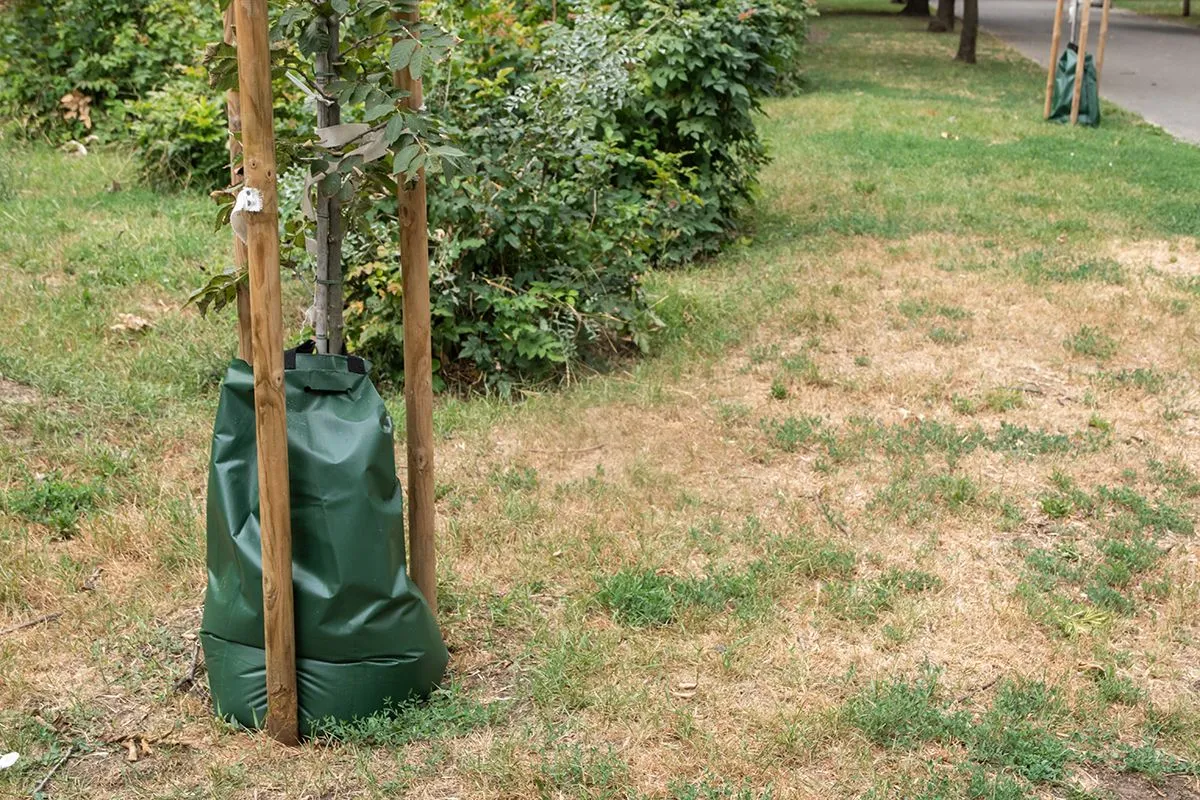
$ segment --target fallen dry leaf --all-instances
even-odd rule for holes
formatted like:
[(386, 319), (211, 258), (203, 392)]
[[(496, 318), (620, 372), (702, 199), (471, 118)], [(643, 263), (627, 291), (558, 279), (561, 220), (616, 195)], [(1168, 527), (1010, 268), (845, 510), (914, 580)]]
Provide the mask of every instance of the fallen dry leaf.
[(110, 327), (110, 330), (118, 332), (142, 332), (151, 328), (152, 324), (148, 319), (132, 314), (122, 313), (118, 315), (118, 322)]
[(93, 99), (76, 89), (62, 96), (59, 101), (63, 108), (63, 119), (69, 121), (78, 119), (89, 131), (92, 127), (92, 121), (90, 117), (90, 106)]

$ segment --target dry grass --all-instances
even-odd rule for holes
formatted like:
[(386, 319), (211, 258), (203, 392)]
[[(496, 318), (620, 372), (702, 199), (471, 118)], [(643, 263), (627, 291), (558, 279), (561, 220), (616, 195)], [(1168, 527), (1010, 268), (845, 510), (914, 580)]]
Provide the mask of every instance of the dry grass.
[[(15, 211), (31, 221), (0, 241), (0, 257), (23, 265), (0, 302), (22, 337), (0, 351), (0, 630), (57, 610), (61, 618), (0, 636), (0, 746), (23, 753), (18, 767), (0, 774), (0, 794), (25, 795), (70, 746), (76, 750), (52, 780), (53, 797), (497, 798), (1006, 797), (1198, 796), (1200, 647), (1197, 546), (1180, 519), (1194, 519), (1200, 458), (1197, 446), (1197, 241), (1158, 228), (1138, 202), (1191, 202), (1169, 187), (1129, 193), (1099, 185), (1087, 198), (1097, 230), (1041, 207), (1054, 203), (1017, 157), (996, 164), (989, 215), (981, 214), (952, 146), (1007, 147), (1045, 130), (993, 117), (1036, 73), (988, 41), (977, 81), (943, 58), (953, 45), (888, 18), (832, 17), (820, 23), (814, 94), (771, 106), (778, 158), (766, 176), (760, 239), (701, 269), (656, 278), (666, 312), (686, 325), (657, 358), (515, 406), (445, 398), (437, 410), (442, 623), (452, 651), (450, 690), (369, 738), (361, 731), (289, 751), (212, 719), (203, 681), (185, 686), (203, 596), (202, 503), (214, 381), (233, 338), (226, 321), (203, 321), (177, 307), (191, 277), (186, 268), (111, 287), (70, 262), (100, 234), (87, 224), (56, 235), (53, 215), (33, 215), (38, 203), (88, 205), (109, 181), (107, 162), (59, 197), (50, 178), (33, 182)], [(883, 681), (912, 681), (932, 668), (939, 688), (916, 712), (964, 714), (980, 727), (1022, 680), (1044, 683), (1063, 698), (1059, 715), (1009, 721), (1068, 744), (1072, 754), (1060, 778), (1029, 778), (1019, 757), (992, 753), (963, 729), (924, 732), (913, 747), (890, 746), (850, 709)], [(1099, 615), (1086, 580), (1047, 579), (1029, 555), (1072, 551), (1091, 569), (1105, 540), (1152, 537), (1163, 553), (1123, 588), (1131, 607)], [(206, 206), (173, 199), (152, 231), (188, 230), (178, 263), (204, 262)], [(1166, 146), (1119, 114), (1111, 123), (1126, 150)], [(154, 320), (152, 332), (115, 338), (110, 320), (129, 310)], [(858, 52), (866, 38), (913, 68), (891, 72)], [(925, 177), (887, 162), (897, 154), (938, 167)], [(120, 205), (88, 213), (97, 227), (128, 210)], [(927, 144), (876, 137), (910, 134), (924, 119)], [(138, 735), (150, 744), (132, 763), (125, 742)], [(65, 169), (57, 155), (41, 155), (41, 173)], [(954, 123), (962, 141), (937, 136)]]

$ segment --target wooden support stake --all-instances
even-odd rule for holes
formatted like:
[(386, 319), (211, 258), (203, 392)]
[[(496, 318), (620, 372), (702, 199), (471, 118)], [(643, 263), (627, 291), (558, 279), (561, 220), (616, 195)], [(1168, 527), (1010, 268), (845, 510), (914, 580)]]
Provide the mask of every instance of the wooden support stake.
[[(230, 89), (226, 93), (227, 124), (229, 133), (228, 148), (230, 162), (230, 186), (237, 186), (242, 180), (238, 163), (242, 148), (238, 136), (241, 132), (240, 96), (238, 91)], [(237, 286), (236, 304), (238, 343), (238, 357), (249, 363), (253, 363), (250, 326), (249, 287), (245, 282)], [(233, 266), (240, 271), (247, 263), (246, 245), (237, 235), (233, 233)], [(224, 42), (229, 45), (235, 44), (234, 25), (234, 10), (232, 4), (224, 11)]]
[(1052, 111), (1052, 98), (1057, 61), (1059, 57), (1059, 49), (1061, 44), (1062, 24), (1062, 19), (1064, 8), (1064, 0), (1057, 0), (1053, 29), (1045, 98), (1044, 119), (1049, 119)]
[(1081, 97), (1085, 73), (1086, 55), (1088, 40), (1091, 0), (1084, 0), (1078, 47), (1078, 57), (1070, 118), (1071, 125), (1077, 124), (1080, 107)]
[(1109, 23), (1109, 16), (1111, 5), (1111, 0), (1103, 0), (1101, 24), (1096, 62), (1097, 84), (1097, 90), (1099, 93), (1099, 87), (1102, 75)]
[(267, 707), (265, 727), (269, 735), (285, 744), (298, 744), (298, 730), (289, 484), (283, 354), (276, 173), (267, 7), (267, 0), (234, 0), (238, 41), (237, 55), (243, 130), (245, 186), (261, 195), (261, 210), (247, 213), (247, 240), (254, 365), (254, 391), (259, 490), (259, 515), (262, 547)]
[[(408, 473), (409, 573), (435, 615), (437, 611), (437, 592), (434, 526), (434, 465), (432, 415), (432, 368), (427, 206), (425, 172), (421, 170), (415, 180), (398, 186), (403, 302), (405, 393)], [(406, 68), (394, 73), (395, 86), (409, 92), (406, 103), (410, 111), (419, 112), (423, 104), (422, 83)], [(420, 20), (415, 7), (401, 18), (414, 26)]]

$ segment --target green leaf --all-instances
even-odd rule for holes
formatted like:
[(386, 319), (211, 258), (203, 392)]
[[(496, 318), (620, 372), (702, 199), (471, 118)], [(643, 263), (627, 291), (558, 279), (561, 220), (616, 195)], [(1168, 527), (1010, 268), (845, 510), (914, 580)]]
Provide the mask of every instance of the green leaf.
[(369, 122), (373, 121), (385, 115), (394, 110), (395, 106), (394, 102), (389, 99), (385, 102), (380, 102), (367, 108), (364, 114), (364, 121)]
[(413, 80), (420, 80), (424, 71), (425, 65), (427, 60), (425, 52), (423, 49), (413, 53), (410, 61), (408, 67)]
[(416, 39), (409, 38), (400, 40), (393, 45), (388, 56), (388, 65), (392, 71), (398, 71), (410, 66), (415, 54), (420, 46), (420, 43)]
[(384, 132), (384, 139), (389, 146), (398, 140), (403, 134), (407, 126), (404, 114), (396, 114), (389, 119)]
[(392, 175), (403, 174), (407, 175), (411, 170), (412, 163), (421, 154), (421, 149), (419, 145), (414, 143), (405, 147), (396, 154), (393, 161)]

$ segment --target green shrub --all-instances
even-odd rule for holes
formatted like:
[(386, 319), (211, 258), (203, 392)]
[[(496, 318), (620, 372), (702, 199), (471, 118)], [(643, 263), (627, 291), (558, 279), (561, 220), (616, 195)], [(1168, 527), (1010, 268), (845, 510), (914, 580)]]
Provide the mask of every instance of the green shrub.
[[(761, 98), (790, 79), (808, 11), (804, 0), (647, 2), (623, 0), (604, 6), (558, 3), (556, 22), (549, 3), (512, 4), (506, 0), (444, 0), (432, 14), (463, 40), (445, 65), (429, 73), (426, 98), (432, 116), (446, 124), (455, 146), (468, 154), (451, 173), (431, 179), (429, 200), (433, 242), (433, 348), (439, 379), (506, 395), (515, 384), (571, 375), (578, 365), (599, 365), (616, 354), (648, 350), (652, 334), (662, 326), (641, 286), (642, 274), (655, 267), (681, 264), (722, 246), (753, 196), (755, 177), (766, 156), (753, 119)], [(350, 343), (387, 371), (399, 371), (403, 360), (402, 303), (389, 196), (359, 218), (348, 242), (347, 326)]]
[[(175, 76), (177, 65), (194, 65), (205, 42), (220, 37), (221, 17), (216, 3), (199, 0), (63, 0), (51, 4), (35, 0), (9, 0), (0, 12), (0, 42), (4, 55), (0, 60), (0, 115), (17, 122), (30, 132), (60, 131), (60, 135), (77, 136), (104, 122), (104, 113), (123, 101), (144, 98)], [(88, 114), (65, 119), (62, 98), (73, 91), (88, 99)]]
[(208, 190), (227, 185), (229, 181), (229, 165), (224, 104), (202, 80), (189, 73), (149, 93), (144, 99), (129, 103), (130, 129), (141, 167), (142, 178), (150, 185), (160, 188), (196, 186)]

